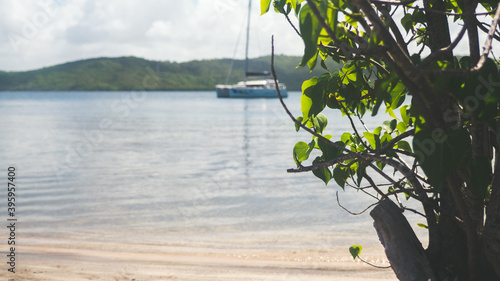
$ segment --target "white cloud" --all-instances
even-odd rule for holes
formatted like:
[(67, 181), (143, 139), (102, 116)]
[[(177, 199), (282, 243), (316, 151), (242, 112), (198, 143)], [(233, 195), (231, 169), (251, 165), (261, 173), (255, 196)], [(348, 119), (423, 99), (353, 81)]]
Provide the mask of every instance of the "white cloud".
[[(248, 4), (247, 0), (112, 0), (1, 0), (0, 5), (0, 70), (28, 70), (81, 59), (106, 56), (136, 56), (154, 60), (185, 61), (197, 59), (224, 58), (231, 58), (239, 36), (240, 40), (237, 50), (237, 58), (244, 58), (244, 28), (246, 24)], [(260, 1), (254, 0), (251, 14), (250, 57), (269, 55), (271, 50), (271, 35), (275, 34), (275, 49), (278, 54), (302, 55), (303, 43), (283, 17), (272, 12), (260, 17)], [(467, 51), (466, 40), (458, 47)], [(458, 32), (453, 26), (454, 35)], [(485, 41), (481, 37), (481, 44)]]
[[(197, 59), (224, 58), (231, 57), (238, 37), (246, 22), (248, 0), (165, 0), (150, 0), (146, 1), (134, 0), (108, 0), (104, 1), (84, 0), (1, 0), (0, 5), (0, 30), (2, 38), (0, 45), (0, 69), (9, 71), (34, 69), (65, 62), (94, 57), (109, 56), (136, 56), (150, 59), (176, 61), (185, 61)], [(253, 1), (252, 16), (252, 27), (250, 53), (252, 57), (270, 54), (271, 33), (277, 34), (276, 53), (300, 54), (302, 50), (302, 43), (283, 17), (273, 13), (259, 17), (259, 1)], [(244, 36), (241, 36), (237, 57), (241, 59), (244, 55), (243, 47)]]
[(148, 30), (146, 33), (146, 36), (152, 38), (168, 38), (172, 36), (174, 31), (174, 28), (172, 22), (164, 21), (160, 20), (152, 23), (152, 25)]

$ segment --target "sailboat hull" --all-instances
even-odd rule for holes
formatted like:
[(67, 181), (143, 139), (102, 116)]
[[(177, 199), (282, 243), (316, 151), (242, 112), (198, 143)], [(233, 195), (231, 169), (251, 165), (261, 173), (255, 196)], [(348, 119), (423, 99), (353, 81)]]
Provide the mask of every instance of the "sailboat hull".
[[(216, 88), (217, 97), (222, 98), (278, 98), (278, 95), (274, 81), (270, 80), (260, 80), (256, 81), (252, 81), (240, 82), (235, 85), (217, 85)], [(282, 97), (288, 97), (288, 93), (286, 88), (282, 83), (278, 83), (279, 90)]]
[[(217, 97), (220, 98), (278, 98), (277, 90), (267, 89), (249, 89), (227, 88), (222, 87), (220, 88), (216, 88)], [(284, 98), (288, 96), (287, 90), (280, 90), (280, 93)]]

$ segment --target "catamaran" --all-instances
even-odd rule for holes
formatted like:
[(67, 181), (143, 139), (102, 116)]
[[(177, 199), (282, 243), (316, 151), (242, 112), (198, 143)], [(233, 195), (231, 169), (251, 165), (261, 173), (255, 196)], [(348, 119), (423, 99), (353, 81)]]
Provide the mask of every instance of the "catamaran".
[[(217, 97), (222, 98), (277, 98), (278, 94), (276, 88), (275, 80), (270, 78), (271, 76), (269, 72), (248, 72), (248, 57), (249, 35), (250, 26), (251, 6), (251, 0), (249, 0), (248, 17), (246, 35), (246, 44), (244, 70), (244, 80), (232, 85), (216, 85), (216, 89)], [(288, 93), (285, 85), (278, 82), (278, 87), (282, 97), (287, 97)], [(254, 79), (249, 80), (252, 76)]]

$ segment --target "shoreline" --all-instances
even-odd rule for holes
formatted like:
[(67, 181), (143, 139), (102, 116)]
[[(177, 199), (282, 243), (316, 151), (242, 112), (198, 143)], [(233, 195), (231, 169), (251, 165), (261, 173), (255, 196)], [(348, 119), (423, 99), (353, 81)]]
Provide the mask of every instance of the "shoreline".
[[(234, 251), (154, 245), (99, 243), (87, 243), (78, 245), (24, 245), (18, 246), (18, 256), (15, 275), (5, 270), (2, 274), (15, 281), (34, 280), (136, 280), (183, 280), (190, 281), (235, 280), (239, 281), (262, 280), (284, 281), (305, 280), (311, 281), (336, 280), (397, 280), (391, 269), (377, 269), (353, 259), (336, 250), (246, 250), (238, 249)], [(388, 265), (387, 261), (383, 260), (377, 252), (367, 252), (363, 257), (379, 265)]]

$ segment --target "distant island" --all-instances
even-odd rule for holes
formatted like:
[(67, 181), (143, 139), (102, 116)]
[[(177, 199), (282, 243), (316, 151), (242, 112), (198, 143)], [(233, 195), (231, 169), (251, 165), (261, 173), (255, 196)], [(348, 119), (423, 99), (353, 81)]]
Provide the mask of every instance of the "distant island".
[[(183, 63), (159, 61), (152, 61), (135, 57), (125, 57), (109, 58), (100, 58), (81, 60), (30, 71), (16, 72), (10, 72), (0, 71), (0, 91), (124, 91), (135, 90), (140, 88), (154, 91), (189, 90), (214, 90), (215, 84), (224, 84), (231, 63), (231, 59), (197, 60)], [(296, 68), (302, 58), (293, 56), (277, 55), (275, 59), (275, 68), (280, 82), (284, 82), (289, 90), (300, 90), (302, 81), (324, 72), (320, 67), (310, 74), (308, 67)], [(270, 56), (251, 59), (249, 63), (250, 71), (265, 71), (270, 70)], [(243, 60), (235, 60), (229, 83), (234, 83), (243, 79)], [(148, 81), (144, 78), (154, 76), (155, 81)]]

